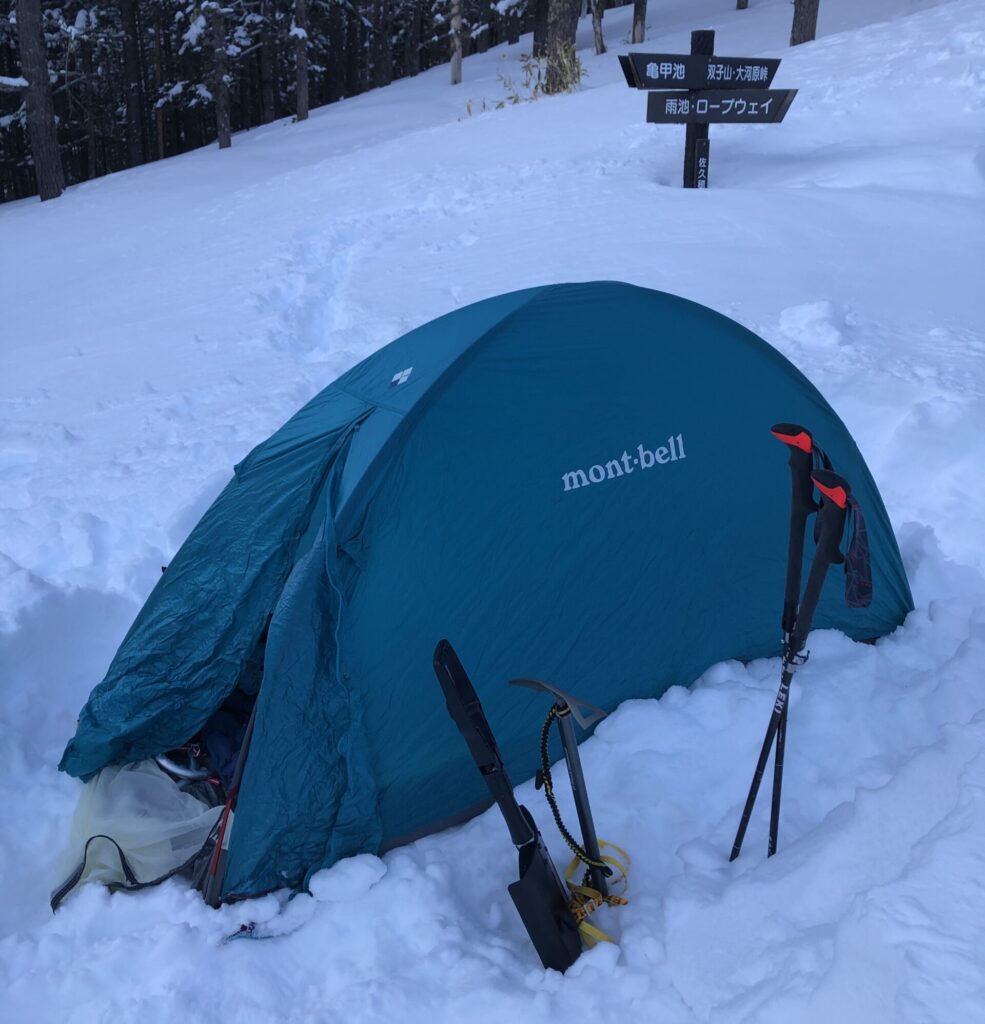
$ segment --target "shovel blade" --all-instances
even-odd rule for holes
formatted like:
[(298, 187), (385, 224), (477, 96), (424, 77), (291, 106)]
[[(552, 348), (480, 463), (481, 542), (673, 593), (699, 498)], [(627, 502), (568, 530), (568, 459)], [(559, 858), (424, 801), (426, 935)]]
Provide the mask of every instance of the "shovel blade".
[(577, 924), (568, 906), (568, 895), (545, 845), (525, 807), (520, 809), (534, 829), (535, 839), (519, 850), (519, 879), (507, 887), (516, 909), (545, 968), (554, 969), (563, 972), (576, 961), (583, 948)]

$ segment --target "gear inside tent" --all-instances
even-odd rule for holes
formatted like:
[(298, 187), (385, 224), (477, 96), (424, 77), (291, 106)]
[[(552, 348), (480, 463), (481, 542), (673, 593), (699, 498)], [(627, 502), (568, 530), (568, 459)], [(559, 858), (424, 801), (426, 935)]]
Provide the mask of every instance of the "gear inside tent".
[(544, 705), (535, 692), (506, 685), (512, 677), (542, 678), (608, 711), (628, 698), (657, 697), (673, 684), (689, 684), (714, 662), (778, 654), (778, 601), (783, 592), (789, 480), (769, 430), (778, 421), (809, 424), (865, 510), (872, 565), (872, 601), (864, 610), (845, 606), (843, 572), (831, 571), (813, 624), (868, 641), (893, 631), (913, 606), (898, 548), (875, 484), (847, 428), (810, 382), (784, 357), (740, 324), (690, 301), (618, 282), (543, 286), (486, 299), (426, 324), (378, 351), (327, 387), (248, 456), (170, 562), (85, 707), (60, 767), (81, 778), (192, 746), (207, 753), (218, 780), (228, 789), (251, 714), (252, 737), (237, 793), (235, 825), (223, 838), (229, 856), (221, 896), (226, 899), (303, 885), (311, 872), (358, 852), (378, 852), (469, 817), (488, 804), (488, 794), (442, 704), (431, 665), (435, 642), (450, 636), (467, 665), (513, 778), (530, 777), (537, 767), (536, 730)]

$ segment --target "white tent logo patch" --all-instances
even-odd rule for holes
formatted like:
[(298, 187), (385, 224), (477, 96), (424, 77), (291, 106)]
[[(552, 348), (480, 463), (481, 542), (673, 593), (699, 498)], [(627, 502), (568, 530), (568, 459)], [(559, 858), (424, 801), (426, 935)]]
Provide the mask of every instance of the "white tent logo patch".
[(395, 374), (391, 381), (390, 386), (393, 387), (399, 386), (407, 381), (413, 372), (413, 367), (409, 367)]

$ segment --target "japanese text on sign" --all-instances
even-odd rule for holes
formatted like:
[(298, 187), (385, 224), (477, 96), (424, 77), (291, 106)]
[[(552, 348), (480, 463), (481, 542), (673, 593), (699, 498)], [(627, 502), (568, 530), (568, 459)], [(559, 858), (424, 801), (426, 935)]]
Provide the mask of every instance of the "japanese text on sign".
[[(707, 114), (715, 110), (723, 115), (750, 116), (767, 115), (773, 102), (772, 97), (762, 101), (731, 97), (715, 103), (701, 97), (694, 102), (694, 111), (699, 114)], [(665, 101), (664, 112), (669, 115), (687, 114), (691, 112), (691, 97), (668, 97)]]
[(753, 64), (735, 65), (726, 63), (710, 62), (707, 68), (707, 82), (729, 82), (733, 81), (751, 83), (768, 81), (770, 69), (764, 65)]
[(647, 76), (654, 79), (685, 80), (686, 68), (684, 63), (678, 62), (674, 63), (670, 62), (652, 62), (647, 64), (646, 69)]

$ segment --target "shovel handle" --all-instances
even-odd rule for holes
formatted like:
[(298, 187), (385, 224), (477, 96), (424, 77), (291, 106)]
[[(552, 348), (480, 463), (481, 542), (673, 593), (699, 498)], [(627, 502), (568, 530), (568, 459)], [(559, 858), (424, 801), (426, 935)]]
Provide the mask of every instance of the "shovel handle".
[(447, 640), (443, 639), (437, 644), (433, 658), (433, 667), (444, 694), (448, 712), (465, 740), (473, 759), (491, 794), (505, 818), (513, 844), (519, 848), (530, 844), (536, 836), (516, 799), (493, 733), (485, 716), (477, 694), (455, 651)]

